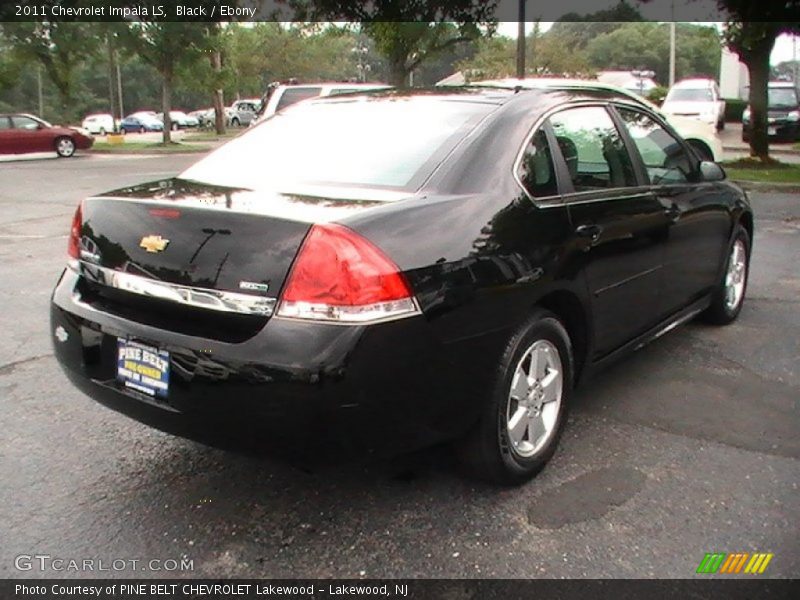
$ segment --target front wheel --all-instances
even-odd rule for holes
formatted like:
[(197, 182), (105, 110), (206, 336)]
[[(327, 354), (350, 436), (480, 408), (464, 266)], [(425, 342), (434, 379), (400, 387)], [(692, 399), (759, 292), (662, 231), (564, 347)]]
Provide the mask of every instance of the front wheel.
[(703, 314), (705, 320), (713, 324), (724, 325), (731, 323), (738, 317), (742, 307), (747, 287), (751, 243), (748, 233), (742, 226), (738, 225), (728, 256), (724, 273), (714, 293), (710, 307)]
[(67, 137), (61, 137), (55, 140), (55, 149), (59, 157), (66, 158), (73, 156), (75, 151), (75, 143), (71, 138)]
[(566, 330), (556, 316), (548, 311), (537, 310), (510, 339), (497, 368), (491, 395), (476, 426), (457, 448), (465, 467), (473, 474), (483, 479), (506, 485), (520, 484), (532, 478), (544, 467), (554, 453), (565, 424), (567, 408), (573, 384), (573, 360), (570, 340)]

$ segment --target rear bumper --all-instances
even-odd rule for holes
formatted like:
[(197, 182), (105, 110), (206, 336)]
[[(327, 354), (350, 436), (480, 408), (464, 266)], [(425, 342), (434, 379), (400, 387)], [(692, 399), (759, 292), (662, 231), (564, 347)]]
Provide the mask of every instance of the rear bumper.
[[(800, 122), (792, 121), (778, 121), (769, 124), (769, 129), (774, 129), (774, 133), (768, 135), (768, 139), (779, 141), (794, 141), (800, 138)], [(751, 132), (751, 124), (743, 124), (743, 137), (749, 137)]]
[[(82, 302), (76, 291), (77, 274), (66, 269), (55, 288), (51, 306), (51, 332), (57, 359), (74, 385), (99, 403), (155, 428), (212, 445), (253, 447), (260, 446), (329, 451), (393, 451), (423, 446), (464, 433), (477, 416), (477, 404), (467, 400), (475, 397), (475, 379), (464, 375), (454, 348), (444, 346), (434, 337), (424, 316), (375, 325), (355, 327), (271, 318), (257, 335), (241, 343), (228, 343), (175, 333), (102, 312)], [(127, 389), (116, 381), (116, 350), (118, 337), (134, 339), (170, 352), (170, 388), (168, 398), (162, 401)]]

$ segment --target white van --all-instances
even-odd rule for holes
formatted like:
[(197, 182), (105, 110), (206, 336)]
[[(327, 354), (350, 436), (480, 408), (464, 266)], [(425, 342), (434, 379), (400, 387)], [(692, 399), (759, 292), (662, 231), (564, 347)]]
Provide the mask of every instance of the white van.
[(725, 121), (725, 102), (721, 97), (720, 91), (716, 81), (709, 79), (688, 79), (676, 83), (671, 87), (661, 107), (663, 113), (673, 116), (693, 118), (716, 126), (718, 131), (724, 129)]
[(311, 98), (383, 89), (387, 89), (391, 86), (378, 83), (355, 83), (340, 82), (336, 83), (322, 83), (291, 85), (280, 85), (274, 89), (266, 101), (265, 107), (258, 116), (258, 122), (297, 102)]

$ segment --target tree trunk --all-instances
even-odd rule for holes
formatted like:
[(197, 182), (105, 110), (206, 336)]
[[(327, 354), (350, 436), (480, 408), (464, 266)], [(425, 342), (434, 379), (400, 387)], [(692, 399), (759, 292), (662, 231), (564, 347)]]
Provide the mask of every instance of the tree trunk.
[(762, 43), (751, 49), (746, 60), (750, 81), (749, 102), (751, 113), (750, 155), (764, 161), (769, 161), (769, 144), (767, 131), (768, 103), (768, 85), (770, 69), (770, 56), (773, 44)]
[(172, 82), (173, 74), (171, 69), (167, 69), (162, 74), (162, 102), (163, 124), (163, 144), (171, 144), (171, 126), (172, 124), (170, 116), (171, 106)]
[[(225, 134), (225, 122), (224, 105), (223, 90), (219, 88), (214, 90), (213, 95), (213, 103), (215, 118), (215, 130), (218, 135)], [(217, 77), (222, 70), (222, 59), (220, 50), (215, 50), (211, 56), (212, 67)]]
[(407, 57), (405, 55), (399, 56), (400, 55), (390, 57), (389, 64), (389, 85), (400, 88), (404, 88), (408, 86), (408, 80), (409, 70), (406, 65), (406, 61)]

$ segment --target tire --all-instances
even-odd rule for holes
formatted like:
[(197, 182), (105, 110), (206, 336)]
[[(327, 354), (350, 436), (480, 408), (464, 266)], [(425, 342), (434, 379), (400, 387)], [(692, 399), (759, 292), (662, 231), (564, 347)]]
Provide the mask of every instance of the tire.
[(179, 125), (176, 123), (172, 123), (171, 125), (171, 129), (172, 131), (176, 131), (179, 129)]
[(99, 133), (100, 136), (105, 136), (106, 134), (106, 130), (104, 128), (100, 128)]
[(726, 325), (734, 321), (740, 313), (746, 293), (749, 270), (751, 243), (748, 233), (741, 225), (737, 225), (735, 235), (728, 251), (724, 271), (713, 295), (711, 305), (702, 315), (704, 320), (714, 325)]
[(76, 149), (74, 140), (71, 137), (63, 136), (56, 139), (54, 143), (55, 150), (60, 158), (68, 158), (74, 155)]
[[(479, 478), (503, 485), (518, 485), (532, 478), (543, 468), (553, 455), (566, 422), (566, 416), (573, 385), (573, 359), (570, 339), (566, 330), (556, 316), (548, 311), (538, 309), (511, 337), (496, 369), (488, 400), (476, 425), (464, 439), (457, 442), (456, 450), (467, 472)], [(529, 377), (534, 355), (539, 366), (535, 382), (531, 386)], [(520, 423), (515, 429), (513, 423)]]
[(725, 123), (724, 119), (718, 122), (716, 126), (717, 131), (723, 131), (725, 128)]
[(240, 122), (238, 118), (234, 117), (235, 118), (231, 119), (231, 126), (238, 127), (240, 124)]

